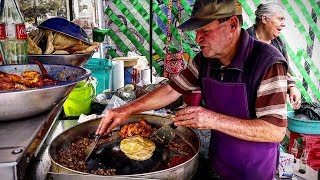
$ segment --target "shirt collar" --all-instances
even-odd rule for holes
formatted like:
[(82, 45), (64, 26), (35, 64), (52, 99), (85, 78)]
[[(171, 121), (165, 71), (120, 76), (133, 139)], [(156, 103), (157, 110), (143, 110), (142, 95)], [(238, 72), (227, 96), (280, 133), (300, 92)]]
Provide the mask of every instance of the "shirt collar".
[(242, 29), (241, 28), (240, 41), (238, 47), (238, 48), (234, 57), (231, 62), (226, 68), (231, 69), (237, 69), (243, 71), (244, 65), (245, 60), (247, 59), (251, 52), (253, 46), (253, 42), (254, 40), (250, 36), (246, 30)]

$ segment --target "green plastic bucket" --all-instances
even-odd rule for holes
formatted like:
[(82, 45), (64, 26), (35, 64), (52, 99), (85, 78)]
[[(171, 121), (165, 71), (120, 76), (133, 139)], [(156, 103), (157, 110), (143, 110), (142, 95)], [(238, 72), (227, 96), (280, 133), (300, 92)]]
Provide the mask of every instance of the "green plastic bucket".
[(94, 86), (90, 83), (87, 84), (85, 81), (80, 81), (76, 86), (69, 95), (63, 105), (64, 112), (66, 116), (78, 116), (82, 114), (86, 114), (90, 113), (91, 109), (91, 101), (95, 94), (95, 90)]

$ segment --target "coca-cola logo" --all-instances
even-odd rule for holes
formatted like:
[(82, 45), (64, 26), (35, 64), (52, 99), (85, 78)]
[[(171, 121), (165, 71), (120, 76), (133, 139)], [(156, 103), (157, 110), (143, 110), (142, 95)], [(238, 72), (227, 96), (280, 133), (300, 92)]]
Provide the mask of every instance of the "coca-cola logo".
[(23, 39), (27, 39), (27, 35), (25, 25), (23, 24), (16, 24), (16, 35), (17, 39), (21, 40)]
[(4, 40), (6, 37), (5, 25), (6, 24), (2, 23), (0, 25), (0, 40)]

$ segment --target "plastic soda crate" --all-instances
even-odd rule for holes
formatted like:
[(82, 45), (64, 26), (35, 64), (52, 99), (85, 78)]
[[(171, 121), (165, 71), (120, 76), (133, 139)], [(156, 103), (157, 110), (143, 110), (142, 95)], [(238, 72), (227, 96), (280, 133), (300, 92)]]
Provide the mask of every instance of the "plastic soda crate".
[(100, 94), (101, 93), (106, 89), (110, 89), (111, 81), (112, 63), (110, 59), (96, 58), (92, 58), (83, 66), (86, 68), (92, 71), (92, 76), (96, 78), (98, 83), (96, 89), (96, 94)]
[(291, 150), (293, 143), (294, 139), (297, 139), (298, 145), (298, 158), (300, 158), (303, 148), (307, 149), (309, 156), (307, 162), (308, 165), (314, 169), (318, 171), (320, 170), (320, 135), (309, 134), (305, 134), (293, 132), (290, 132), (290, 137), (289, 152), (291, 152)]

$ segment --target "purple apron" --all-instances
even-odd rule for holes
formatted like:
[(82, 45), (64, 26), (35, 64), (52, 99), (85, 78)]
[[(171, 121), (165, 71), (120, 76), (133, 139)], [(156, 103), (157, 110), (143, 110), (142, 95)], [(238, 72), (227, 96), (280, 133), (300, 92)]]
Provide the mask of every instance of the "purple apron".
[[(221, 179), (231, 180), (242, 179), (249, 180), (253, 179), (266, 180), (272, 180), (275, 173), (278, 148), (278, 143), (270, 143), (252, 142), (239, 139), (220, 132), (211, 130), (211, 135), (210, 148), (209, 153), (211, 165), (218, 174)], [(209, 69), (207, 72), (207, 77), (202, 78), (203, 86), (203, 93), (207, 109), (209, 109), (218, 113), (229, 115), (235, 117), (246, 119), (250, 119), (247, 98), (247, 92), (245, 83), (241, 83), (242, 74), (238, 78), (238, 82), (225, 82), (217, 81), (209, 77)]]

